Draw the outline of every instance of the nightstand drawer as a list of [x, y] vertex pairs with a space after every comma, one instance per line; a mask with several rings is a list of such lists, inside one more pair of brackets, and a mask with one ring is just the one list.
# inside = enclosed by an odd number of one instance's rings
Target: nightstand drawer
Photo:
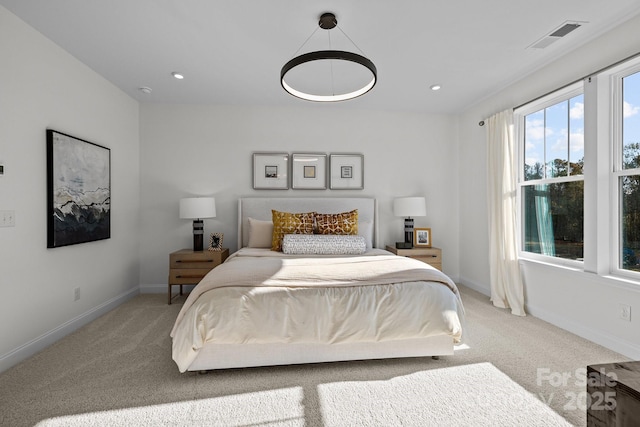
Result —
[[228, 248], [224, 248], [220, 251], [194, 251], [190, 249], [183, 249], [170, 254], [170, 261], [168, 281], [168, 303], [171, 304], [172, 296], [172, 286], [176, 285], [180, 286], [180, 295], [183, 295], [183, 285], [193, 285], [198, 284], [207, 273], [224, 262], [228, 258], [229, 254]]
[[415, 247], [410, 249], [398, 249], [392, 246], [387, 245], [385, 249], [397, 255], [412, 258], [428, 264], [441, 271], [442, 271], [442, 253], [441, 249], [436, 247], [426, 248]]
[[201, 251], [203, 252], [182, 252], [172, 253], [170, 257], [170, 269], [210, 269], [222, 263], [226, 257], [223, 258], [223, 254], [227, 255], [228, 252]]
[[[431, 253], [413, 253], [406, 256], [417, 259], [430, 264], [435, 263], [442, 263], [441, 251], [437, 250]], [[422, 252], [422, 250], [419, 251]]]
[[171, 269], [169, 276], [169, 282], [174, 285], [183, 284], [195, 284], [199, 283], [202, 278], [212, 269], [210, 268], [190, 268], [188, 269]]

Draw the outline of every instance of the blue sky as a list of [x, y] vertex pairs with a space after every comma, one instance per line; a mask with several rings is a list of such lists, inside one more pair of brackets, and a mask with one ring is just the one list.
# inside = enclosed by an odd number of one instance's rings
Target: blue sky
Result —
[[[556, 159], [568, 160], [572, 162], [578, 161], [584, 157], [584, 99], [582, 94], [567, 101], [557, 104], [535, 113], [526, 116], [526, 132], [525, 163], [532, 166], [538, 163], [544, 164]], [[640, 72], [630, 75], [624, 79], [624, 107], [623, 140], [625, 144], [640, 142]]]
[[575, 163], [584, 157], [584, 105], [583, 94], [549, 107], [544, 110], [526, 116], [526, 135], [525, 162], [530, 165], [547, 163], [555, 159], [568, 160]]

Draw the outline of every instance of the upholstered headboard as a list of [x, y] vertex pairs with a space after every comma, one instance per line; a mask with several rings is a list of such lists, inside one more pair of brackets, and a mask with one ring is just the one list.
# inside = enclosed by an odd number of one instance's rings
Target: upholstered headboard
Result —
[[[314, 211], [320, 213], [339, 213], [358, 209], [359, 234], [371, 234], [370, 239], [370, 244], [374, 249], [377, 244], [378, 227], [377, 220], [377, 200], [372, 198], [267, 198], [254, 197], [250, 198], [240, 198], [238, 206], [238, 248], [246, 247], [249, 240], [248, 229], [248, 218], [263, 220], [272, 220], [272, 209], [285, 212], [297, 213]], [[371, 229], [370, 233], [365, 232]]]

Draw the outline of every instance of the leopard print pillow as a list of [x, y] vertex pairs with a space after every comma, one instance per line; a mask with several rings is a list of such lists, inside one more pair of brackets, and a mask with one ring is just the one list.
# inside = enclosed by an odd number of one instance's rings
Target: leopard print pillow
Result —
[[317, 230], [316, 233], [325, 235], [329, 234], [336, 235], [358, 235], [358, 210], [356, 209], [349, 212], [345, 212], [336, 214], [326, 214], [316, 213], [315, 217]]
[[285, 234], [313, 234], [315, 212], [301, 213], [295, 213], [281, 212], [276, 210], [272, 210], [273, 233], [272, 238], [272, 245], [271, 250], [276, 251], [282, 251], [282, 241]]

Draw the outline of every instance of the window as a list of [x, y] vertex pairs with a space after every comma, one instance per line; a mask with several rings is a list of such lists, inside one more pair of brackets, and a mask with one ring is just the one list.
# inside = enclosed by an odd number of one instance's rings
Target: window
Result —
[[577, 84], [528, 105], [517, 112], [521, 154], [521, 166], [519, 184], [521, 207], [521, 251], [564, 259], [582, 261], [584, 254], [584, 130], [584, 96], [582, 92], [582, 84]]
[[640, 281], [640, 54], [634, 58], [607, 68], [579, 82], [518, 108], [515, 112], [520, 166], [518, 179], [520, 255], [524, 258], [543, 260], [551, 264], [567, 264], [601, 275], [614, 275]]
[[639, 260], [640, 252], [640, 72], [636, 69], [630, 74], [626, 73], [618, 76], [618, 90], [622, 93], [613, 99], [618, 99], [621, 105], [614, 105], [614, 111], [619, 112], [615, 117], [617, 124], [620, 128], [619, 137], [616, 142], [617, 147], [614, 168], [614, 179], [617, 184], [617, 191], [619, 199], [618, 207], [619, 241], [618, 249], [619, 253], [619, 268], [632, 271], [640, 271], [640, 264]]

